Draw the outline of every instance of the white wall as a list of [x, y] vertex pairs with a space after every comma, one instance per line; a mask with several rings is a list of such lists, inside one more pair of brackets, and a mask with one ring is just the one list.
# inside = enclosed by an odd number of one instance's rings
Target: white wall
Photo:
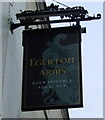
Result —
[[[24, 3], [20, 2], [2, 2], [2, 52], [2, 59], [3, 63], [2, 64], [2, 72], [3, 72], [2, 76], [3, 80], [2, 79], [3, 85], [3, 100], [2, 107], [3, 105], [2, 112], [3, 113], [2, 116], [4, 118], [45, 118], [44, 112], [42, 111], [35, 111], [25, 112], [21, 112], [21, 106], [22, 80], [22, 69], [23, 56], [22, 37], [22, 31], [24, 28], [25, 27], [21, 27], [14, 30], [12, 35], [10, 29], [10, 25], [8, 19], [12, 17], [14, 23], [18, 22], [15, 17], [16, 13], [20, 11], [20, 10], [24, 10], [27, 8], [31, 8], [31, 7], [35, 9], [36, 6], [33, 6], [36, 4], [31, 3], [27, 3], [27, 5], [24, 1]], [[60, 110], [55, 110], [57, 111], [47, 111], [48, 117], [53, 118], [62, 118], [62, 115]]]
[[22, 39], [22, 33], [23, 27], [19, 28], [18, 27], [15, 31], [14, 29], [13, 35], [10, 30], [10, 26], [8, 23], [8, 18], [12, 17], [14, 22], [16, 23], [17, 21], [15, 17], [15, 14], [21, 10], [25, 10], [25, 8], [26, 4], [21, 2], [22, 3], [19, 3], [13, 2], [11, 7], [10, 3], [6, 2], [1, 4], [3, 9], [2, 13], [2, 39], [3, 45], [2, 43], [3, 53], [2, 59], [3, 63], [3, 70], [2, 68], [3, 74], [3, 104], [2, 113], [3, 113], [2, 117], [5, 118], [36, 118], [40, 117], [44, 118], [44, 114], [43, 111], [39, 112], [21, 112], [21, 93], [22, 87], [21, 89], [22, 83], [22, 66], [23, 56]]
[[3, 74], [3, 106], [2, 110], [3, 116], [1, 117], [6, 118], [15, 118], [19, 117], [20, 113], [21, 94], [21, 89], [22, 77], [21, 79], [22, 73], [22, 38], [22, 28], [20, 28], [14, 31], [13, 35], [10, 30], [10, 25], [8, 24], [8, 20], [11, 16], [12, 17], [14, 22], [16, 22], [15, 14], [21, 9], [25, 9], [25, 5], [26, 4], [22, 3], [19, 5], [16, 4], [18, 3], [12, 3], [12, 6], [7, 2], [4, 3], [2, 3], [2, 44], [3, 42], [2, 46], [3, 56], [2, 54], [3, 68], [2, 70]]

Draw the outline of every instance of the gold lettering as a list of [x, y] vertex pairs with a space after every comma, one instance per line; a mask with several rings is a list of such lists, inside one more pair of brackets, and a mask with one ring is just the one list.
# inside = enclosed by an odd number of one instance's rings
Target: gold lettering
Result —
[[47, 76], [50, 75], [61, 75], [66, 73], [67, 72], [63, 69], [54, 69], [52, 70], [49, 69], [45, 70], [41, 70], [40, 74], [39, 75]]
[[49, 75], [51, 75], [51, 70], [46, 70], [45, 73], [46, 71], [46, 76]]
[[72, 64], [74, 64], [74, 57], [72, 57]]
[[58, 59], [55, 59], [55, 64], [58, 64]]
[[70, 63], [74, 64], [75, 60], [74, 62], [74, 57], [69, 58], [71, 57], [68, 57], [68, 58], [54, 59], [45, 59], [47, 60], [41, 59], [43, 60], [30, 59], [30, 65], [31, 67], [38, 66], [52, 65], [63, 64], [70, 64]]
[[42, 64], [40, 64], [44, 66], [45, 64], [46, 66], [45, 61], [46, 60], [42, 60]]
[[37, 66], [41, 66], [42, 65], [41, 61], [42, 62], [41, 60], [37, 60], [36, 62], [35, 60], [35, 65]]
[[70, 64], [70, 58], [65, 58], [66, 63]]
[[35, 59], [30, 59], [30, 64], [31, 68], [33, 66], [35, 66]]
[[41, 70], [40, 74], [38, 75], [42, 76], [41, 75], [45, 76], [44, 70]]
[[61, 69], [61, 73], [64, 74], [67, 72], [63, 69]]
[[58, 75], [59, 73], [58, 74], [59, 69], [54, 69], [52, 72], [53, 75]]
[[48, 65], [53, 65], [53, 60], [49, 59], [51, 60], [48, 60]]
[[61, 59], [58, 61], [62, 64], [63, 63], [63, 59]]

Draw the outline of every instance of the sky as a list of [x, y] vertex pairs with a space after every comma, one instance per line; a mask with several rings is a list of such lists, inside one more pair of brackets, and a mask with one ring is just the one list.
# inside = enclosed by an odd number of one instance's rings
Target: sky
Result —
[[[82, 73], [83, 91], [83, 103], [84, 107], [82, 108], [75, 108], [69, 109], [69, 113], [71, 118], [103, 118], [103, 2], [70, 2], [62, 0], [56, 0], [66, 5], [71, 7], [78, 6], [82, 6], [89, 11], [89, 15], [93, 16], [93, 14], [101, 13], [102, 17], [100, 20], [96, 20], [90, 21], [81, 22], [81, 26], [84, 27], [86, 27], [86, 34], [82, 34], [82, 41], [81, 45], [82, 53]], [[67, 24], [53, 24], [52, 27], [59, 27], [64, 26]], [[50, 3], [54, 3], [54, 4], [58, 5], [58, 4], [50, 0], [51, 1], [47, 0], [47, 5], [50, 5]], [[64, 8], [66, 8], [63, 6], [59, 6]], [[68, 23], [67, 26], [69, 25]], [[52, 19], [54, 19], [53, 17]]]

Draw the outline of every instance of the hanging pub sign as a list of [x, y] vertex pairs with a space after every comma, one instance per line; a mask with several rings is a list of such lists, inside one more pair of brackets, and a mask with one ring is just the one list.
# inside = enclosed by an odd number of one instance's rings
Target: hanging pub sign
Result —
[[35, 110], [52, 109], [73, 108], [77, 107], [81, 107], [83, 106], [82, 99], [82, 80], [81, 59], [81, 27], [79, 26], [72, 26], [70, 27], [63, 27], [46, 29], [26, 30], [23, 31], [23, 44], [24, 50], [23, 71], [23, 76], [22, 97], [22, 111], [31, 111]]

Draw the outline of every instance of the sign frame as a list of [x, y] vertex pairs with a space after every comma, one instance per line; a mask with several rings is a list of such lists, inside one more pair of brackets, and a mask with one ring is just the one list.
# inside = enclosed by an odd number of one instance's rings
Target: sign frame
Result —
[[[23, 33], [23, 45], [24, 49], [23, 53], [24, 51], [23, 58], [23, 76], [22, 91], [22, 103], [21, 110], [24, 111], [29, 111], [42, 110], [55, 109], [59, 109], [74, 108], [83, 107], [83, 100], [82, 85], [82, 67], [81, 52], [81, 27], [80, 25], [76, 26], [78, 25], [74, 26], [67, 27], [53, 28], [40, 29], [32, 30], [24, 30]], [[25, 97], [27, 96], [27, 92], [31, 92], [27, 90], [28, 82], [27, 82], [29, 78], [28, 74], [27, 76], [28, 72], [28, 68], [29, 70], [28, 66], [29, 58], [30, 58], [29, 51], [30, 47], [29, 49], [30, 42], [29, 44], [31, 38], [29, 37], [31, 37], [30, 34], [34, 34], [34, 32], [42, 33], [44, 31], [53, 32], [57, 30], [58, 31], [65, 31], [67, 30], [68, 31], [74, 29], [74, 30], [78, 29], [78, 43], [79, 49], [78, 47], [79, 53], [78, 51], [79, 55], [78, 54], [79, 58], [78, 61], [79, 59], [79, 96], [80, 94], [79, 99], [80, 99], [78, 104], [57, 104], [55, 105], [51, 104], [49, 105], [45, 104], [47, 105], [42, 105], [36, 106], [31, 104], [30, 107], [28, 102], [27, 102], [29, 98], [31, 99], [29, 95], [29, 97]], [[37, 43], [37, 41], [34, 41], [34, 43]], [[77, 41], [73, 41], [71, 42], [75, 42]], [[34, 96], [35, 97], [38, 95]], [[51, 34], [50, 35], [51, 37]]]

